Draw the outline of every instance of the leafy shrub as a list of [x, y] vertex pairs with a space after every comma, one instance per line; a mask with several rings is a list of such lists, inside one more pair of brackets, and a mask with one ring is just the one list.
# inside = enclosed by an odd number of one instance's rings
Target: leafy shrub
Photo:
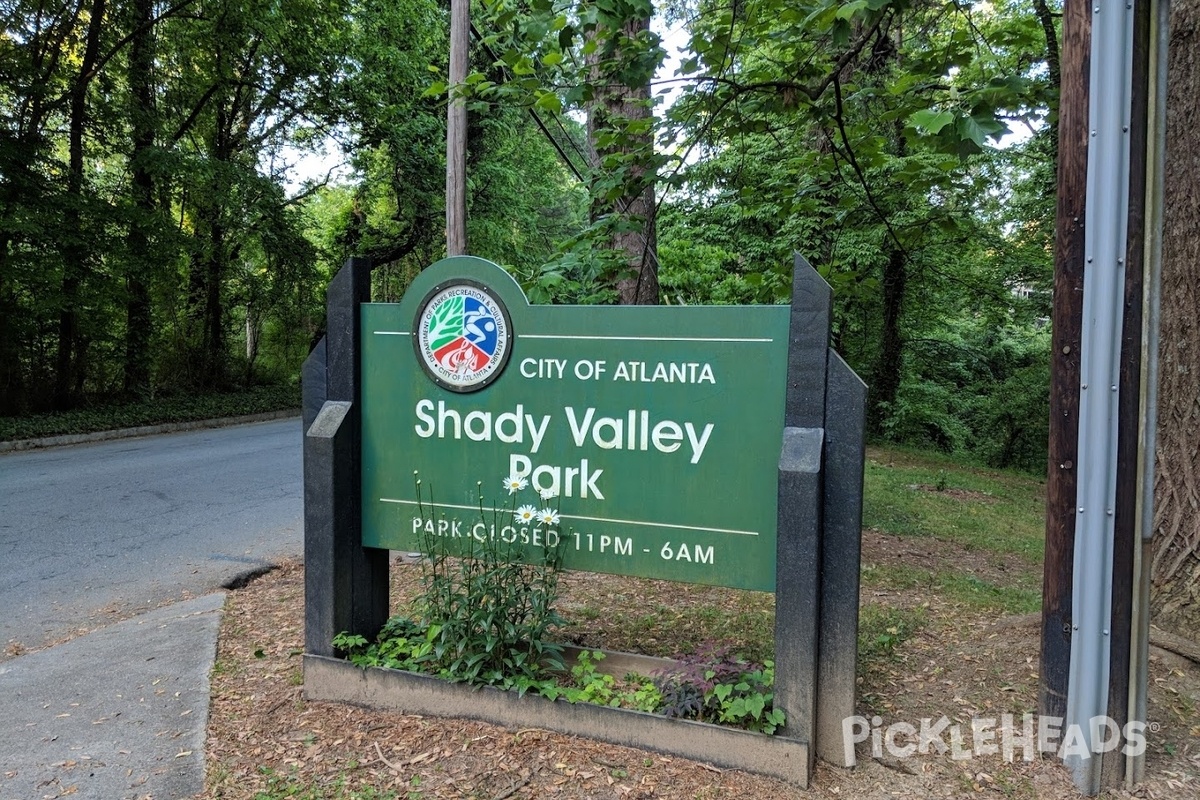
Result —
[[988, 465], [1042, 473], [1046, 466], [1049, 417], [1049, 330], [1034, 323], [1020, 324], [973, 316], [943, 319], [932, 335], [910, 342], [901, 382], [894, 404], [881, 404], [878, 429], [888, 440], [949, 453], [971, 454]]
[[[480, 685], [494, 685], [525, 690], [535, 685], [550, 670], [563, 670], [562, 646], [547, 639], [551, 630], [565, 622], [555, 609], [562, 557], [561, 546], [541, 548], [536, 560], [527, 564], [521, 560], [525, 555], [517, 542], [505, 543], [502, 537], [487, 537], [483, 543], [467, 536], [468, 551], [457, 557], [448, 551], [445, 538], [428, 533], [423, 543], [422, 592], [417, 602], [422, 614], [436, 633], [432, 635], [432, 661], [449, 679]], [[489, 530], [500, 530], [503, 526], [493, 519]]]
[[632, 673], [619, 682], [615, 676], [597, 671], [597, 663], [606, 657], [602, 651], [585, 651], [579, 653], [576, 664], [571, 669], [573, 686], [567, 688], [561, 693], [570, 703], [585, 702], [600, 705], [633, 709], [650, 713], [658, 712], [663, 704], [663, 696], [652, 679]]
[[[417, 619], [399, 617], [389, 620], [373, 644], [360, 637], [340, 633], [333, 643], [356, 664], [430, 672], [449, 680], [525, 691], [542, 689], [550, 671], [565, 672], [561, 645], [549, 640], [550, 631], [564, 622], [555, 609], [562, 556], [561, 544], [539, 548], [529, 562], [518, 541], [506, 542], [499, 536], [486, 537], [483, 543], [468, 535], [464, 552], [451, 552], [445, 538], [426, 531], [422, 541], [422, 590], [416, 600]], [[494, 509], [487, 530], [501, 530], [500, 514], [517, 513], [515, 496], [510, 510]], [[437, 510], [421, 504], [422, 518], [437, 517]], [[489, 522], [481, 497], [479, 515]], [[557, 512], [546, 509], [542, 512], [557, 521]], [[417, 494], [421, 498], [421, 482], [417, 479]]]
[[300, 408], [301, 401], [299, 385], [274, 385], [257, 387], [237, 392], [177, 395], [118, 405], [104, 405], [64, 412], [18, 417], [0, 417], [0, 441], [4, 441], [86, 433], [169, 423], [198, 421]]
[[1039, 474], [1046, 469], [1049, 432], [1049, 364], [1047, 359], [1016, 369], [1002, 381], [995, 390], [979, 400], [973, 422], [979, 432], [976, 449], [989, 466], [1018, 469]]
[[773, 708], [774, 669], [770, 660], [761, 665], [750, 664], [735, 657], [728, 648], [710, 645], [680, 659], [680, 669], [658, 675], [655, 683], [663, 697], [662, 713], [670, 717], [722, 723], [771, 734], [785, 723], [783, 710]]

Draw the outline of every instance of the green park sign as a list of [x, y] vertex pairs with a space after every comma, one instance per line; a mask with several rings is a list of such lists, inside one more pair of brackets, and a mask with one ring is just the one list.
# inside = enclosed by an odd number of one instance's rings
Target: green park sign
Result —
[[[626, 307], [530, 306], [518, 285], [498, 266], [470, 256], [445, 259], [421, 272], [398, 304], [370, 303], [371, 264], [350, 258], [327, 290], [327, 332], [303, 368], [306, 690], [311, 698], [340, 699], [349, 683], [332, 642], [341, 631], [374, 639], [389, 617], [390, 550], [478, 553], [484, 544], [533, 562], [552, 552], [566, 568], [775, 592], [775, 708], [785, 712], [784, 738], [798, 746], [798, 765], [773, 750], [718, 744], [680, 728], [664, 744], [655, 725], [634, 725], [624, 739], [607, 723], [587, 730], [610, 741], [669, 750], [735, 767], [762, 769], [808, 781], [814, 755], [849, 767], [841, 723], [855, 713], [865, 385], [830, 346], [831, 289], [818, 273], [796, 255], [790, 305], [743, 307]], [[440, 713], [444, 705], [421, 705], [422, 689], [395, 701], [416, 713]]]
[[[790, 308], [786, 306], [731, 307], [529, 306], [519, 286], [502, 269], [478, 258], [448, 258], [422, 272], [398, 304], [369, 303], [361, 306], [363, 545], [413, 551], [438, 536], [450, 551], [463, 551], [494, 536], [539, 558], [539, 548], [560, 547], [566, 568], [770, 591], [775, 587], [777, 476], [783, 420]], [[503, 481], [510, 476], [528, 486], [510, 497]], [[512, 511], [528, 506], [534, 517], [522, 523]], [[543, 508], [554, 512], [548, 525], [537, 518]]]

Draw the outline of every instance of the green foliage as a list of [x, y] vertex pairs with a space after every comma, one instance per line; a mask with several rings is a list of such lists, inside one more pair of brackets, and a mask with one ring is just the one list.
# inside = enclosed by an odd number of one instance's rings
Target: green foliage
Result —
[[767, 660], [761, 665], [751, 664], [733, 655], [729, 648], [709, 645], [681, 658], [679, 668], [659, 675], [655, 682], [663, 696], [663, 713], [671, 717], [723, 723], [765, 733], [772, 734], [785, 723], [784, 712], [772, 706], [774, 678], [773, 662]]
[[[468, 204], [471, 251], [506, 265], [536, 303], [611, 303], [631, 265], [611, 240], [648, 238], [651, 222], [625, 206], [653, 185], [661, 197], [656, 226], [662, 297], [669, 304], [782, 302], [789, 297], [792, 252], [807, 256], [835, 290], [834, 344], [872, 387], [871, 429], [878, 438], [975, 456], [986, 463], [1041, 472], [1045, 462], [1050, 286], [1056, 156], [1057, 53], [1049, 47], [1061, 4], [915, 5], [884, 0], [768, 0], [743, 9], [702, 0], [686, 10], [688, 43], [676, 76], [658, 76], [683, 92], [670, 106], [618, 87], [645, 87], [663, 57], [662, 41], [643, 25], [654, 9], [646, 1], [517, 3], [487, 0], [475, 18], [485, 41], [474, 47], [466, 86], [444, 84], [446, 9], [426, 0], [288, 0], [266, 5], [224, 0], [140, 20], [136, 4], [113, 8], [100, 27], [78, 13], [48, 25], [38, 3], [10, 2], [0, 66], [7, 80], [0, 102], [0, 415], [86, 406], [92, 400], [291, 382], [323, 328], [322, 286], [348, 255], [372, 257], [375, 299], [396, 300], [417, 272], [443, 254], [444, 102], [451, 91], [470, 101]], [[295, 185], [286, 173], [297, 152], [316, 146], [335, 137], [354, 171], [342, 186]], [[104, 55], [91, 71], [82, 64], [89, 35]], [[1031, 137], [997, 150], [1000, 136], [1025, 129]], [[553, 145], [527, 115], [532, 110], [552, 132]]]
[[[563, 621], [555, 609], [563, 545], [542, 547], [528, 564], [524, 562], [525, 554], [519, 542], [506, 543], [501, 536], [488, 536], [482, 544], [473, 537], [466, 537], [467, 551], [452, 554], [445, 538], [426, 532], [423, 544], [423, 590], [417, 602], [432, 634], [431, 659], [442, 675], [456, 681], [528, 691], [550, 670], [563, 669], [561, 646], [548, 640], [549, 633]], [[490, 530], [500, 530], [499, 515], [506, 512], [494, 510], [489, 521], [480, 501], [482, 518], [492, 523]], [[510, 513], [516, 509], [515, 494]]]
[[[549, 640], [549, 633], [564, 622], [555, 609], [561, 563], [561, 545], [544, 547], [528, 562], [519, 541], [505, 542], [502, 536], [488, 536], [481, 542], [472, 536], [465, 537], [465, 550], [452, 550], [446, 538], [428, 530], [423, 534], [422, 589], [415, 603], [419, 615], [414, 619], [399, 617], [389, 620], [373, 644], [358, 636], [339, 634], [333, 644], [359, 666], [380, 666], [433, 673], [448, 680], [517, 690], [521, 693], [545, 688], [548, 673], [564, 670], [562, 646]], [[516, 512], [516, 494], [509, 509], [486, 512], [479, 497], [481, 521], [492, 530], [501, 530], [500, 515], [509, 516]], [[440, 518], [435, 504], [425, 502], [421, 482], [417, 480], [420, 515], [426, 519]]]
[[[604, 652], [583, 650], [579, 653], [576, 664], [571, 667], [572, 685], [562, 690], [562, 696], [570, 703], [585, 702], [604, 706], [625, 708], [652, 713], [659, 712], [663, 703], [663, 696], [651, 679], [644, 676], [629, 674], [620, 683], [613, 675], [598, 671], [597, 664], [605, 658]], [[541, 691], [545, 695], [554, 700], [553, 692]]]
[[190, 422], [300, 408], [299, 386], [259, 386], [239, 392], [177, 395], [117, 405], [103, 405], [70, 411], [20, 417], [0, 417], [0, 441], [7, 441], [92, 432], [178, 422]]
[[381, 791], [369, 786], [358, 788], [350, 788], [343, 776], [326, 785], [315, 785], [306, 783], [294, 775], [283, 775], [269, 767], [260, 767], [259, 771], [266, 777], [267, 788], [256, 793], [253, 800], [284, 800], [288, 798], [296, 800], [394, 800], [400, 795], [391, 791]]
[[771, 734], [785, 723], [785, 716], [782, 710], [772, 707], [774, 672], [772, 662], [766, 662], [762, 669], [744, 672], [735, 684], [716, 684], [711, 695], [719, 704], [721, 722]]
[[[437, 573], [433, 567], [444, 547], [431, 542], [429, 559], [423, 579], [425, 588], [415, 604], [424, 611], [420, 618], [395, 617], [389, 620], [374, 642], [342, 631], [332, 642], [356, 666], [389, 668], [436, 674], [443, 679], [537, 694], [544, 697], [697, 719], [772, 734], [785, 722], [783, 712], [772, 707], [774, 668], [770, 660], [759, 666], [731, 658], [722, 650], [721, 662], [712, 662], [713, 652], [685, 658], [681, 670], [653, 679], [631, 673], [621, 680], [599, 669], [604, 652], [581, 650], [567, 677], [560, 646], [540, 638], [562, 621], [552, 610], [539, 608], [538, 591], [553, 599], [554, 591], [544, 591], [555, 582], [545, 574], [558, 571], [557, 563], [517, 564], [513, 552], [483, 549], [450, 565], [443, 560]], [[500, 565], [497, 558], [511, 559]]]
[[299, 217], [284, 189], [284, 146], [312, 141], [312, 126], [331, 119], [330, 79], [340, 73], [345, 6], [340, 0], [287, 0], [267, 5], [221, 0], [203, 5], [132, 3], [95, 7], [104, 13], [63, 13], [47, 17], [44, 8], [21, 0], [7, 5], [0, 70], [6, 77], [0, 116], [0, 415], [78, 408], [96, 400], [144, 398], [180, 390], [226, 390], [294, 376], [320, 325], [320, 293], [313, 249], [300, 233]]
[[858, 653], [863, 670], [871, 669], [892, 658], [897, 648], [927, 625], [927, 614], [923, 608], [898, 608], [867, 604], [861, 608], [859, 622]]

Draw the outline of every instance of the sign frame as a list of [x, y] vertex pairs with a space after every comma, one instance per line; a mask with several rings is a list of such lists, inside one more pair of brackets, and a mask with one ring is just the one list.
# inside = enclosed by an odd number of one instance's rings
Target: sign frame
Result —
[[[776, 676], [775, 703], [788, 717], [782, 735], [809, 744], [808, 775], [815, 755], [840, 766], [853, 766], [853, 749], [844, 747], [842, 720], [854, 715], [866, 387], [829, 345], [832, 294], [827, 282], [797, 253], [793, 273], [793, 299], [787, 314], [787, 353], [779, 457], [774, 479], [776, 490]], [[373, 444], [363, 442], [363, 306], [370, 301], [370, 263], [351, 258], [330, 284], [328, 292], [328, 332], [304, 364], [306, 631], [306, 660], [336, 657], [331, 639], [342, 630], [374, 639], [388, 615], [388, 550], [363, 545], [363, 452]], [[438, 262], [441, 270], [468, 269], [477, 259], [459, 257]], [[500, 384], [496, 383], [466, 396], [483, 396]], [[656, 313], [665, 309], [641, 307], [636, 313]]]

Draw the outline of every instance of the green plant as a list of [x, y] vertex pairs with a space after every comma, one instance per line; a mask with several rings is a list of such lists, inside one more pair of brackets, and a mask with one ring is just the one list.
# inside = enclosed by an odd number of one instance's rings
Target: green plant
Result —
[[625, 680], [634, 686], [631, 690], [623, 694], [623, 707], [629, 707], [641, 711], [653, 713], [658, 712], [663, 704], [663, 694], [654, 683], [652, 679], [638, 675], [628, 675]]
[[570, 703], [583, 702], [612, 707], [628, 708], [651, 713], [659, 712], [663, 704], [663, 696], [650, 678], [630, 673], [619, 682], [615, 676], [598, 671], [597, 663], [605, 658], [604, 652], [583, 650], [579, 653], [576, 664], [570, 669], [574, 685], [565, 689], [562, 694]]
[[[512, 499], [508, 508], [485, 508], [481, 492], [478, 499], [479, 515], [490, 535], [464, 537], [465, 551], [452, 551], [447, 539], [428, 529], [423, 534], [422, 590], [417, 604], [428, 623], [427, 640], [431, 649], [418, 657], [429, 658], [448, 679], [480, 685], [495, 685], [524, 692], [537, 686], [548, 670], [563, 670], [562, 647], [548, 640], [550, 631], [564, 622], [555, 608], [562, 557], [560, 537], [555, 537], [555, 545], [524, 548], [515, 535], [506, 541], [500, 516], [512, 514], [517, 524], [558, 526], [558, 510], [517, 504], [517, 499], [528, 483], [517, 475], [504, 480]], [[416, 479], [422, 517], [426, 517], [420, 478]], [[430, 505], [437, 511], [430, 492]]]
[[350, 635], [344, 632], [334, 637], [333, 644], [335, 648], [346, 653], [350, 661], [360, 667], [375, 666], [414, 671], [421, 671], [424, 665], [432, 661], [432, 641], [439, 633], [438, 627], [402, 617], [394, 617], [389, 619], [374, 642], [369, 642], [360, 635]]
[[580, 651], [576, 664], [570, 669], [576, 685], [566, 690], [565, 697], [570, 703], [584, 702], [615, 707], [620, 706], [620, 700], [616, 695], [614, 688], [616, 681], [612, 675], [598, 672], [595, 663], [605, 657], [601, 651]]
[[663, 713], [668, 716], [729, 724], [755, 731], [772, 734], [786, 722], [783, 710], [773, 708], [773, 691], [774, 675], [773, 662], [767, 661], [761, 666], [748, 663], [731, 654], [729, 648], [709, 645], [700, 649], [694, 654], [680, 659], [680, 668], [660, 675], [655, 682], [663, 697]]
[[[486, 509], [480, 493], [478, 504], [480, 517], [492, 535], [463, 537], [464, 547], [453, 551], [446, 538], [433, 533], [433, 526], [422, 535], [422, 590], [416, 600], [417, 618], [396, 617], [390, 620], [373, 643], [358, 635], [339, 634], [332, 643], [359, 666], [376, 666], [429, 672], [452, 681], [557, 695], [556, 684], [546, 678], [551, 671], [565, 671], [561, 645], [549, 640], [549, 633], [564, 622], [555, 609], [561, 563], [561, 539], [556, 536], [553, 544], [524, 549], [516, 537], [504, 538], [500, 515], [512, 514], [518, 524], [556, 526], [559, 520], [558, 510], [517, 504], [518, 494], [528, 483], [517, 475], [504, 480], [512, 499], [509, 507]], [[419, 476], [416, 480], [420, 512], [423, 518], [437, 517], [438, 511], [431, 495], [426, 505]]]
[[783, 725], [785, 720], [783, 711], [772, 707], [774, 674], [773, 662], [767, 660], [761, 669], [743, 672], [736, 683], [717, 683], [706, 696], [706, 702], [715, 697], [719, 707], [719, 718], [722, 722], [770, 734]]

